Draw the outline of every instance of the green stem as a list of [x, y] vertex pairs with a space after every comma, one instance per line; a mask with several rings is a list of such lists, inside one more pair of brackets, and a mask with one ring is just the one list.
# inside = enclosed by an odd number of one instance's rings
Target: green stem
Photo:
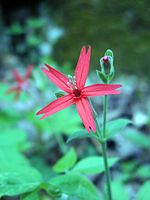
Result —
[[107, 188], [108, 196], [108, 200], [112, 200], [111, 184], [110, 172], [109, 169], [108, 165], [107, 152], [107, 141], [105, 140], [106, 136], [106, 124], [107, 118], [108, 102], [108, 98], [106, 95], [104, 98], [104, 111], [103, 126], [103, 137], [102, 150], [104, 163], [105, 169], [105, 173]]
[[107, 137], [106, 136], [106, 125], [107, 117], [108, 103], [108, 97], [106, 94], [104, 97], [104, 110], [103, 123], [103, 138]]
[[104, 162], [105, 170], [105, 174], [107, 186], [108, 198], [108, 200], [112, 200], [111, 184], [110, 171], [109, 170], [107, 156], [107, 145], [105, 141], [103, 144], [102, 142], [102, 150]]

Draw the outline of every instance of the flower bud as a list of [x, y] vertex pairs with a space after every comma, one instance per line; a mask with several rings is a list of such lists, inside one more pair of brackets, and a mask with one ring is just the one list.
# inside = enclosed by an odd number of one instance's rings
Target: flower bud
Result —
[[97, 73], [101, 80], [105, 83], [107, 83], [111, 81], [114, 75], [114, 71], [113, 60], [113, 52], [109, 49], [105, 52], [104, 56], [100, 59], [100, 64], [101, 70], [99, 71], [97, 71]]
[[109, 60], [108, 56], [104, 56], [103, 58], [103, 62], [106, 63], [110, 62], [109, 61]]

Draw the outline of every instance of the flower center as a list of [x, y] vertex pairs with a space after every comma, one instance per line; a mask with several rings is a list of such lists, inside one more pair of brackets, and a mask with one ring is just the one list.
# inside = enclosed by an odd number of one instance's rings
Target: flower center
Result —
[[73, 94], [74, 92], [75, 97], [80, 97], [81, 93], [82, 92], [78, 89], [74, 89]]
[[76, 84], [76, 80], [75, 76], [68, 75], [69, 82], [66, 83], [69, 85], [70, 89], [73, 93], [75, 96], [75, 98], [77, 98], [81, 96], [81, 90], [79, 89], [78, 88]]

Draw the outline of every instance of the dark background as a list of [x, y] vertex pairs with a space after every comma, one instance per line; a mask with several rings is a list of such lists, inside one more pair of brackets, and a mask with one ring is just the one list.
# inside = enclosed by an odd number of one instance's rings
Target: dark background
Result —
[[[149, 68], [150, 58], [149, 54], [150, 48], [149, 42], [150, 34], [150, 19], [149, 17], [150, 9], [148, 0], [140, 1], [120, 1], [114, 0], [110, 1], [98, 0], [81, 0], [73, 1], [75, 0], [43, 1], [25, 1], [17, 2], [5, 1], [3, 0], [1, 6], [1, 38], [3, 38], [1, 44], [1, 66], [6, 67], [4, 59], [7, 54], [12, 54], [20, 57], [21, 61], [36, 64], [42, 59], [42, 52], [39, 49], [39, 45], [46, 43], [52, 50], [46, 55], [51, 57], [61, 65], [65, 63], [66, 61], [75, 64], [78, 53], [82, 45], [90, 45], [93, 47], [92, 58], [92, 67], [95, 68], [99, 65], [98, 60], [105, 50], [109, 48], [113, 49], [117, 58], [116, 60], [117, 70], [120, 72], [140, 76], [138, 77], [148, 78], [150, 74], [150, 66]], [[49, 36], [54, 27], [56, 27], [60, 30], [53, 33], [55, 35], [59, 35], [59, 37], [53, 41]], [[27, 22], [33, 18], [43, 21], [36, 26], [32, 25]], [[32, 40], [27, 39], [32, 35]], [[36, 54], [37, 53], [41, 56], [37, 58]], [[60, 31], [62, 34], [57, 33]]]

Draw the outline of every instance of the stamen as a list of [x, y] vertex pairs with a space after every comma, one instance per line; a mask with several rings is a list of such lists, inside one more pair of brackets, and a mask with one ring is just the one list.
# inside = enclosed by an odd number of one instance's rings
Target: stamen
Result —
[[70, 90], [74, 93], [75, 97], [75, 98], [79, 98], [81, 94], [81, 92], [78, 88], [76, 84], [76, 77], [74, 76], [68, 75], [68, 77], [69, 81], [67, 83], [70, 88]]
[[76, 80], [75, 76], [68, 75], [69, 82], [66, 83], [69, 85], [69, 86], [71, 90], [78, 89], [76, 85]]
[[69, 82], [73, 85], [76, 85], [76, 80], [75, 76], [68, 75]]

